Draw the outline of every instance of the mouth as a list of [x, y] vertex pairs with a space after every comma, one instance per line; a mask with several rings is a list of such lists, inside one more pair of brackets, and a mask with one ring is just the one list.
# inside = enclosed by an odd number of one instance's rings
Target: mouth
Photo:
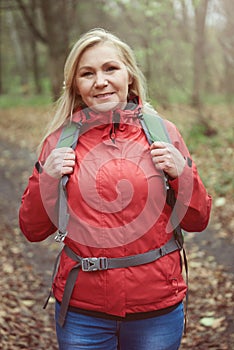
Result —
[[114, 92], [110, 92], [108, 93], [104, 93], [95, 95], [94, 97], [100, 100], [108, 99], [110, 97], [114, 94]]

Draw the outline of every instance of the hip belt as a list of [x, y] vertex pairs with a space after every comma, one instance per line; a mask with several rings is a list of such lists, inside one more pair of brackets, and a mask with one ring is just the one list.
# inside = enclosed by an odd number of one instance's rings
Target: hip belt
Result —
[[[144, 253], [140, 254], [117, 258], [97, 257], [86, 257], [84, 258], [76, 254], [66, 245], [65, 245], [63, 249], [68, 256], [77, 263], [70, 271], [67, 279], [61, 304], [60, 312], [58, 320], [59, 325], [63, 327], [65, 321], [68, 308], [71, 296], [80, 270], [89, 273], [111, 269], [132, 267], [153, 262], [164, 256], [182, 248], [179, 243], [173, 236], [168, 242], [161, 247]], [[59, 257], [58, 257], [55, 264], [54, 275], [58, 265]], [[48, 302], [50, 296], [49, 296], [43, 308], [45, 308]]]

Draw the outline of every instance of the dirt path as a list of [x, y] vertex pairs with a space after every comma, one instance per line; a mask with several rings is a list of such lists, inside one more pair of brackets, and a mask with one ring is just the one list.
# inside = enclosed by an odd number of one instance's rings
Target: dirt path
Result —
[[[49, 305], [48, 311], [43, 311], [41, 307], [45, 298], [53, 264], [58, 248], [51, 240], [45, 242], [34, 244], [27, 242], [19, 230], [17, 214], [21, 196], [35, 160], [34, 154], [30, 154], [28, 150], [20, 148], [16, 150], [14, 146], [4, 142], [0, 142], [0, 191], [1, 195], [0, 208], [0, 229], [1, 239], [0, 244], [2, 272], [3, 274], [0, 284], [1, 309], [0, 314], [0, 341], [3, 350], [12, 350], [23, 349], [27, 350], [42, 349], [52, 350], [57, 349], [55, 337], [53, 317], [53, 304]], [[191, 285], [190, 298], [190, 317], [188, 335], [183, 341], [181, 349], [197, 349], [230, 350], [234, 344], [233, 333], [234, 325], [232, 313], [233, 303], [232, 287], [233, 283], [233, 246], [210, 227], [207, 231], [199, 235], [189, 234], [186, 239], [186, 243], [190, 265], [190, 281]], [[209, 319], [211, 323], [209, 326], [204, 324], [204, 318]]]

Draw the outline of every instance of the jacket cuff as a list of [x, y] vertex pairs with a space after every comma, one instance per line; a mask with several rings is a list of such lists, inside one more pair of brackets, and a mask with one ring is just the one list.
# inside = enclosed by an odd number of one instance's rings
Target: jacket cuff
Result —
[[56, 225], [57, 225], [57, 204], [59, 192], [59, 181], [61, 180], [52, 177], [47, 173], [43, 170], [39, 176], [39, 183], [41, 199], [43, 203], [43, 205], [51, 221]]

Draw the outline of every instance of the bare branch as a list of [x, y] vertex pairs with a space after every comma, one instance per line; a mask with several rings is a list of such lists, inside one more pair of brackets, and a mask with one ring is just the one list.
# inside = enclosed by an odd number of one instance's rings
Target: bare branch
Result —
[[32, 18], [29, 13], [26, 6], [25, 5], [23, 1], [24, 0], [16, 0], [17, 3], [19, 8], [20, 9], [23, 16], [29, 28], [31, 29], [34, 36], [43, 43], [46, 44], [48, 44], [48, 41], [45, 35], [43, 35], [40, 31], [35, 25]]

